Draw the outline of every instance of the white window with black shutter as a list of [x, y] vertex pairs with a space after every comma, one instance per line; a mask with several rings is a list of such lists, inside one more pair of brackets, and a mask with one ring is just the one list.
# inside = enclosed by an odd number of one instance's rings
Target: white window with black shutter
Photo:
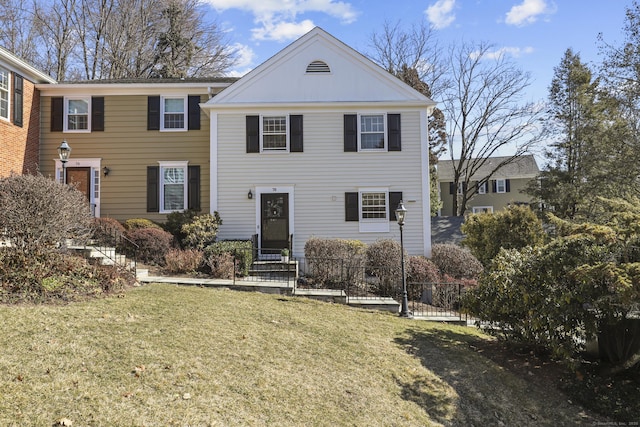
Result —
[[344, 114], [344, 152], [372, 152], [401, 151], [401, 114], [379, 113], [364, 113], [360, 114]]
[[510, 192], [510, 180], [508, 179], [497, 179], [492, 181], [492, 191], [495, 193], [506, 193]]
[[395, 214], [395, 210], [402, 199], [402, 192], [391, 192], [386, 188], [361, 188], [356, 192], [349, 192], [345, 193], [345, 221], [359, 221], [359, 232], [389, 232], [389, 223], [396, 220]]
[[96, 131], [104, 131], [104, 97], [78, 96], [68, 97], [53, 97], [51, 100], [51, 132], [85, 133]]
[[200, 112], [200, 95], [193, 95], [183, 96], [177, 95], [167, 96], [155, 95], [148, 97], [147, 108], [147, 130], [172, 131], [176, 131], [199, 130], [201, 127]]
[[147, 169], [147, 212], [169, 213], [189, 209], [200, 210], [200, 166], [196, 165], [188, 165], [188, 161], [159, 161], [157, 166], [149, 166]]
[[254, 115], [246, 116], [246, 153], [303, 152], [303, 115], [275, 114], [266, 114], [264, 115]]

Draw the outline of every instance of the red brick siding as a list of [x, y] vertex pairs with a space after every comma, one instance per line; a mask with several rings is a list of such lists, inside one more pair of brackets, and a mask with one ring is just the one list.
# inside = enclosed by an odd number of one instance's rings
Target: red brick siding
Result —
[[[0, 177], [6, 177], [12, 173], [23, 174], [36, 172], [38, 167], [39, 145], [40, 134], [39, 123], [40, 110], [39, 93], [32, 82], [24, 78], [23, 93], [24, 104], [23, 109], [23, 127], [15, 126], [12, 122], [13, 116], [13, 93], [10, 94], [10, 122], [0, 118]], [[13, 83], [13, 74], [10, 79]]]

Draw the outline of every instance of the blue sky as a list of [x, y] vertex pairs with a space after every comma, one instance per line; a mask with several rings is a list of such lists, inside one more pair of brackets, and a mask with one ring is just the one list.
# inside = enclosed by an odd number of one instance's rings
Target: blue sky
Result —
[[606, 41], [616, 44], [622, 41], [625, 7], [632, 5], [630, 0], [381, 0], [204, 0], [212, 9], [212, 14], [220, 27], [227, 32], [228, 41], [239, 51], [241, 60], [232, 74], [242, 75], [266, 60], [288, 44], [315, 26], [319, 26], [355, 49], [363, 53], [371, 52], [370, 41], [372, 33], [380, 30], [385, 21], [408, 29], [424, 20], [433, 27], [442, 46], [457, 40], [473, 42], [485, 41], [494, 44], [496, 50], [503, 49], [523, 70], [531, 73], [533, 82], [528, 93], [529, 99], [533, 101], [546, 98], [554, 67], [558, 65], [566, 49], [571, 48], [580, 54], [584, 63], [599, 63], [597, 35], [602, 32]]

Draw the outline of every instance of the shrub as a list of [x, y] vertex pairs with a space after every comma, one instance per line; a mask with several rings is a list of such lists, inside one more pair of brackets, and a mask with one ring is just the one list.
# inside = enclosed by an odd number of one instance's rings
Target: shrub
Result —
[[304, 250], [306, 261], [306, 267], [307, 273], [314, 282], [316, 286], [320, 286], [330, 288], [339, 288], [343, 287], [345, 283], [354, 283], [362, 273], [366, 258], [366, 246], [363, 242], [356, 240], [334, 239], [327, 239], [312, 237], [305, 244]]
[[50, 252], [34, 257], [24, 258], [20, 252], [11, 248], [3, 248], [0, 252], [0, 302], [32, 302], [39, 303], [53, 301], [73, 301], [121, 290], [136, 279], [132, 275], [120, 272], [112, 267], [92, 265], [84, 258], [59, 252]]
[[528, 246], [537, 246], [543, 244], [545, 240], [545, 234], [541, 221], [529, 207], [516, 205], [499, 212], [491, 214], [475, 214], [468, 216], [461, 228], [466, 236], [462, 243], [481, 261], [484, 266], [488, 266], [501, 248], [508, 249], [519, 249]]
[[[131, 241], [138, 245], [137, 252], [137, 259], [142, 262], [160, 265], [164, 265], [165, 260], [165, 256], [173, 246], [174, 238], [171, 234], [163, 230], [154, 228], [145, 228], [141, 229], [136, 229], [126, 230], [125, 235]], [[132, 255], [128, 249], [127, 254]]]
[[180, 212], [173, 212], [167, 215], [166, 222], [162, 226], [165, 230], [173, 235], [176, 239], [179, 245], [183, 247], [183, 242], [185, 235], [182, 230], [182, 226], [193, 221], [194, 218], [199, 215], [200, 211], [191, 209]]
[[[253, 245], [251, 241], [246, 241], [241, 240], [237, 241], [222, 241], [211, 244], [204, 251], [205, 263], [211, 270], [213, 275], [213, 271], [212, 264], [216, 266], [220, 265], [220, 260], [222, 260], [216, 256], [223, 254], [231, 255], [232, 259], [236, 259], [236, 269], [237, 273], [244, 276], [248, 275], [251, 266], [253, 262]], [[210, 264], [209, 260], [214, 260]], [[233, 269], [233, 264], [231, 266]]]
[[426, 285], [432, 285], [441, 281], [441, 278], [438, 267], [430, 260], [423, 256], [410, 256], [406, 262], [407, 288], [409, 300], [421, 300], [423, 291]]
[[[401, 247], [398, 241], [387, 239], [381, 239], [368, 246], [366, 251], [367, 265], [367, 269], [368, 273], [376, 277], [379, 281], [377, 285], [378, 286], [377, 293], [382, 296], [394, 295], [398, 292], [401, 282]], [[404, 259], [409, 259], [406, 255]]]
[[172, 249], [167, 252], [165, 256], [165, 270], [170, 273], [192, 273], [199, 269], [203, 261], [204, 256], [202, 251], [191, 249]]
[[234, 275], [234, 259], [232, 254], [226, 252], [222, 253], [212, 253], [205, 257], [205, 262], [209, 268], [212, 276], [216, 278], [229, 279], [233, 279]]
[[3, 238], [8, 240], [14, 249], [32, 255], [55, 250], [56, 246], [68, 239], [74, 239], [84, 241], [91, 236], [91, 230], [92, 218], [89, 203], [83, 194], [71, 186], [62, 184], [39, 175], [13, 175], [0, 179], [0, 228], [3, 234]]
[[455, 279], [477, 279], [483, 271], [483, 266], [478, 260], [468, 249], [452, 244], [434, 244], [432, 247], [432, 254], [431, 261], [438, 266], [441, 275], [447, 275]]
[[113, 218], [105, 217], [93, 218], [93, 239], [96, 244], [106, 246], [115, 246], [119, 237], [125, 232], [125, 228], [120, 222]]
[[182, 232], [184, 236], [182, 243], [186, 247], [198, 249], [202, 250], [216, 241], [218, 228], [223, 223], [216, 211], [214, 214], [205, 214], [194, 217], [192, 221], [187, 223], [182, 226]]
[[162, 227], [154, 222], [148, 219], [144, 218], [129, 218], [124, 223], [125, 230], [126, 229], [153, 228], [162, 229]]

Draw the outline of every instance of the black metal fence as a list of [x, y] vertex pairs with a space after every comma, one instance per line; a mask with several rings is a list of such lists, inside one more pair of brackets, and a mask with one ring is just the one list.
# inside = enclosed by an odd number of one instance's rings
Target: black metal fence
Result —
[[445, 320], [453, 318], [460, 320], [466, 320], [467, 316], [461, 313], [461, 300], [466, 288], [462, 283], [453, 282], [445, 282], [441, 283], [407, 283], [407, 291], [408, 295], [409, 309], [415, 317], [421, 317], [441, 319]]

